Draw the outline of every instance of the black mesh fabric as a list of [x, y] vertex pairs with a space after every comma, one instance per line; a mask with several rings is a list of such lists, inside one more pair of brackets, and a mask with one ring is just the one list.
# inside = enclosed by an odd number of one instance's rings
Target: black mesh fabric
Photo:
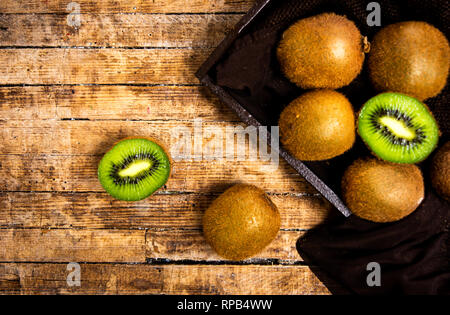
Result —
[[[322, 225], [312, 230], [299, 240], [297, 246], [300, 255], [311, 264], [319, 266], [317, 274], [321, 279], [325, 274], [337, 281], [346, 292], [361, 294], [450, 294], [449, 218], [450, 214], [450, 204], [435, 194], [429, 182], [429, 160], [420, 165], [427, 182], [426, 198], [418, 210], [403, 220], [388, 224], [376, 224], [354, 217], [344, 218], [337, 211]], [[283, 0], [273, 0], [245, 30], [216, 67], [210, 73], [217, 83], [237, 100], [264, 126], [276, 125], [282, 110], [290, 101], [305, 92], [289, 82], [281, 73], [276, 58], [275, 49], [283, 31], [296, 20], [324, 12], [333, 12], [344, 15], [355, 22], [362, 34], [371, 40], [381, 27], [369, 27], [366, 22], [368, 1], [346, 0]], [[376, 1], [381, 5], [383, 26], [401, 21], [416, 20], [425, 21], [437, 27], [449, 38], [449, 2], [445, 0], [426, 0]], [[340, 157], [324, 162], [304, 163], [310, 168], [329, 186], [340, 195], [340, 180], [346, 167], [357, 158], [371, 154], [359, 139], [352, 150]], [[368, 79], [366, 67], [350, 86], [339, 90], [349, 98], [357, 111], [371, 97], [376, 95]], [[448, 105], [449, 89], [448, 84], [444, 91], [436, 97], [426, 101], [439, 123], [442, 133], [441, 144], [449, 139], [450, 125]], [[367, 285], [366, 278], [370, 271], [365, 270], [370, 262], [378, 262], [381, 267], [381, 287], [371, 287]], [[337, 294], [343, 291], [330, 287]]]

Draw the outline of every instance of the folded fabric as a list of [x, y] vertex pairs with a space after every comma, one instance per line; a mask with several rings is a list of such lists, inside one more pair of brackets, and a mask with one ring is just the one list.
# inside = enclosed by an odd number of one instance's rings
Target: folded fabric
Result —
[[[297, 243], [297, 248], [301, 256], [310, 264], [320, 266], [320, 271], [324, 272], [336, 280], [352, 293], [361, 294], [450, 294], [450, 259], [449, 242], [450, 206], [447, 202], [439, 198], [430, 190], [424, 203], [411, 215], [397, 222], [385, 224], [379, 224], [366, 221], [354, 216], [347, 218], [339, 216], [305, 234]], [[376, 263], [379, 274], [375, 275], [372, 263]], [[335, 291], [330, 285], [330, 290], [334, 293], [342, 293], [339, 289]], [[379, 283], [373, 283], [374, 277], [378, 277]], [[321, 278], [320, 272], [316, 274]]]

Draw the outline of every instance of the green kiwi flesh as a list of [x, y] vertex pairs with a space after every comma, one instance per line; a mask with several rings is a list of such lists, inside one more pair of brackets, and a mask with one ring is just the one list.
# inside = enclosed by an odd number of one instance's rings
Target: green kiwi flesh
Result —
[[384, 160], [396, 163], [407, 163], [412, 164], [420, 162], [427, 158], [436, 147], [439, 139], [439, 128], [437, 123], [433, 116], [426, 106], [417, 99], [398, 93], [383, 93], [369, 100], [363, 107], [360, 112], [358, 120], [358, 133], [367, 145], [375, 155]]
[[105, 154], [100, 163], [98, 169], [98, 177], [100, 182], [104, 188], [109, 194], [117, 199], [127, 201], [136, 201], [144, 199], [152, 194], [166, 183], [169, 177], [171, 168], [170, 158], [160, 145], [148, 139], [142, 138], [135, 138], [133, 139], [126, 139], [119, 142], [109, 151]]
[[433, 159], [431, 169], [431, 178], [433, 186], [439, 194], [441, 196], [449, 201], [450, 201], [450, 141], [448, 141], [439, 149]]
[[344, 201], [353, 214], [361, 218], [378, 223], [393, 222], [402, 219], [416, 210], [423, 200], [425, 192], [424, 181], [421, 171], [416, 165], [408, 164], [398, 164], [387, 162], [374, 158], [356, 160], [345, 172], [342, 181], [342, 189]]
[[203, 232], [207, 241], [218, 254], [226, 259], [235, 260], [242, 260], [250, 257], [256, 254], [265, 248], [276, 236], [280, 228], [280, 215], [277, 208], [263, 190], [252, 185], [238, 184], [227, 190], [213, 202], [205, 212], [203, 219]]

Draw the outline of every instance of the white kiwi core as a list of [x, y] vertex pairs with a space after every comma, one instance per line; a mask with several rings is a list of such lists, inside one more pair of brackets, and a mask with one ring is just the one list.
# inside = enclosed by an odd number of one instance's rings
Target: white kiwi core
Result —
[[127, 167], [118, 172], [118, 175], [122, 177], [135, 177], [141, 173], [151, 168], [152, 167], [152, 163], [150, 161], [146, 160], [137, 160], [128, 165]]
[[388, 128], [391, 133], [399, 138], [402, 138], [408, 140], [413, 140], [416, 136], [416, 134], [414, 130], [410, 128], [403, 122], [396, 119], [392, 117], [386, 116], [379, 118], [380, 123]]

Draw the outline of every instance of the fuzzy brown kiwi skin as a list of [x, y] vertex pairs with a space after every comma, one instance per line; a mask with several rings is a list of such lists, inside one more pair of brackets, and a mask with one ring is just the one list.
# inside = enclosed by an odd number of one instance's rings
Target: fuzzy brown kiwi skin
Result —
[[325, 13], [300, 20], [285, 31], [277, 49], [277, 55], [282, 70], [288, 79], [303, 89], [314, 89], [319, 88], [336, 89], [350, 84], [358, 75], [361, 71], [365, 57], [370, 48], [367, 38], [363, 37], [355, 24], [344, 16], [340, 16], [333, 13]]
[[450, 141], [448, 141], [438, 150], [432, 161], [430, 172], [433, 186], [440, 196], [441, 196], [448, 201], [450, 201]]
[[354, 214], [363, 219], [379, 223], [384, 223], [397, 221], [407, 216], [416, 210], [424, 199], [425, 194], [424, 179], [421, 171], [416, 165], [406, 164], [396, 164], [383, 161], [373, 158], [357, 159], [345, 172], [342, 181], [342, 192], [345, 203]]
[[237, 261], [245, 259], [255, 255], [266, 247], [276, 236], [280, 228], [280, 215], [277, 208], [263, 190], [252, 185], [238, 184], [227, 190], [213, 202], [205, 212], [203, 219], [203, 232], [207, 241], [218, 254], [224, 258]]
[[428, 23], [416, 21], [409, 21], [389, 25], [376, 34], [371, 44], [371, 49], [368, 59], [369, 74], [375, 89], [381, 92], [387, 91], [398, 92], [415, 97], [422, 101], [438, 95], [446, 85], [449, 72], [450, 60], [450, 50], [449, 43], [445, 35], [436, 28]]
[[355, 115], [352, 105], [344, 95], [338, 92], [331, 90], [316, 90], [305, 93], [295, 100], [285, 108], [280, 116], [279, 122], [281, 143], [295, 158], [305, 161], [315, 161], [331, 159], [344, 153], [353, 147], [356, 138], [355, 123]]

